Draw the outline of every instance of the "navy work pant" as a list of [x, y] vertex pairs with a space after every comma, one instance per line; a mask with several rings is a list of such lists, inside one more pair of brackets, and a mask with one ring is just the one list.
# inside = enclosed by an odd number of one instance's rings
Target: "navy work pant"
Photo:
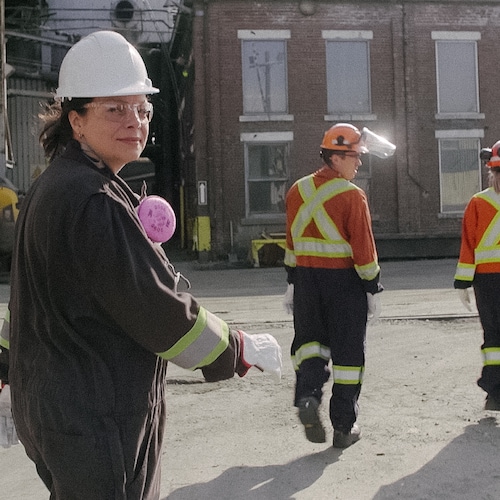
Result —
[[[297, 267], [294, 277], [294, 319], [295, 335], [291, 348], [291, 355], [295, 357], [301, 347], [313, 344], [323, 346], [330, 350], [331, 361], [334, 366], [359, 368], [360, 372], [364, 371], [367, 309], [367, 300], [362, 281], [354, 269], [320, 269]], [[329, 376], [329, 359], [325, 359], [324, 351], [322, 355], [306, 356], [300, 359], [296, 374], [295, 405], [304, 397], [315, 396], [320, 402], [323, 394], [322, 388]], [[345, 432], [350, 430], [357, 418], [359, 396], [361, 388], [361, 380], [357, 383], [339, 383], [335, 377], [330, 402], [330, 418], [334, 428]]]
[[[477, 306], [480, 319], [483, 330], [483, 341], [482, 349], [492, 348], [496, 348], [500, 350], [500, 274], [494, 273], [487, 274], [476, 274], [473, 283]], [[500, 364], [485, 365], [483, 367], [481, 376], [478, 381], [478, 385], [489, 395], [496, 400], [500, 402]]]

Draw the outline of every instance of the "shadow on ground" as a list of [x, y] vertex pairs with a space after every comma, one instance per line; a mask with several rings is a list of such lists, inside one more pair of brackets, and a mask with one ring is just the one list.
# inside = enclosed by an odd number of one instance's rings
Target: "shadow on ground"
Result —
[[[321, 477], [326, 467], [338, 461], [342, 451], [331, 447], [321, 452], [304, 456], [292, 462], [281, 465], [271, 465], [259, 467], [251, 466], [232, 467], [223, 472], [220, 476], [208, 482], [195, 484], [179, 488], [168, 495], [162, 500], [189, 500], [205, 498], [221, 500], [283, 500], [292, 499], [294, 494], [308, 488]], [[245, 450], [242, 450], [242, 461], [244, 458]]]
[[498, 451], [500, 447], [500, 430], [494, 417], [480, 419], [478, 424], [467, 426], [463, 434], [457, 437], [430, 461], [415, 473], [405, 477], [392, 484], [380, 488], [372, 500], [391, 500], [395, 499], [422, 500], [492, 500], [500, 498], [500, 470], [498, 466]]

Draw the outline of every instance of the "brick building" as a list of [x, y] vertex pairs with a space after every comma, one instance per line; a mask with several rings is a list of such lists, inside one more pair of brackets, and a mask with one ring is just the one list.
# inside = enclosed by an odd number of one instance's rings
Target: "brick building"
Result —
[[381, 258], [457, 256], [463, 210], [471, 195], [486, 186], [485, 170], [478, 158], [479, 149], [500, 140], [500, 87], [496, 81], [500, 25], [500, 0], [192, 0], [100, 2], [93, 0], [82, 7], [77, 0], [22, 0], [23, 9], [13, 0], [6, 0], [7, 62], [16, 69], [7, 81], [8, 108], [16, 166], [7, 175], [23, 191], [46, 166], [35, 132], [40, 99], [49, 98], [56, 85], [57, 67], [68, 48], [80, 37], [96, 29], [118, 29], [143, 53], [154, 84], [162, 90], [156, 97], [151, 139], [144, 154], [150, 161], [139, 164], [155, 171], [152, 189], [171, 201], [179, 218], [176, 240], [168, 244], [195, 250], [201, 259], [217, 259], [231, 256], [246, 260], [254, 241], [285, 231], [284, 196], [294, 180], [320, 167], [319, 148], [324, 131], [339, 121], [367, 127], [398, 145], [395, 156], [385, 161], [367, 156], [355, 182], [367, 192], [373, 216], [373, 228]]
[[193, 103], [183, 110], [184, 128], [192, 131], [194, 157], [183, 166], [185, 219], [192, 222], [194, 246], [198, 251], [219, 257], [233, 251], [245, 257], [253, 240], [266, 235], [285, 232], [284, 196], [289, 186], [298, 178], [320, 167], [319, 147], [324, 131], [337, 122], [349, 122], [384, 135], [398, 146], [395, 156], [389, 159], [366, 158], [355, 182], [368, 193], [373, 219], [373, 227], [381, 258], [457, 256], [463, 209], [471, 195], [486, 186], [485, 169], [478, 159], [480, 147], [490, 146], [500, 138], [500, 87], [497, 83], [500, 22], [500, 1], [476, 0], [335, 1], [297, 0], [194, 0], [192, 7], [192, 59], [194, 66]]

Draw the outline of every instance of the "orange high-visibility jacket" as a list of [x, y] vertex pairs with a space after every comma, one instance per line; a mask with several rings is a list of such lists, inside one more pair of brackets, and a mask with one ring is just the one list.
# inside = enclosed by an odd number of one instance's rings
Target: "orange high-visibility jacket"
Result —
[[364, 280], [371, 281], [379, 275], [380, 269], [371, 224], [371, 218], [365, 192], [352, 183], [340, 177], [330, 168], [324, 167], [315, 173], [298, 180], [288, 191], [286, 200], [287, 220], [285, 265], [292, 269], [297, 266], [318, 268], [335, 269], [355, 268], [359, 276]]
[[465, 210], [462, 225], [462, 234], [460, 254], [455, 276], [455, 280], [472, 283], [475, 273], [500, 273], [500, 194], [490, 187], [474, 195], [469, 202]]

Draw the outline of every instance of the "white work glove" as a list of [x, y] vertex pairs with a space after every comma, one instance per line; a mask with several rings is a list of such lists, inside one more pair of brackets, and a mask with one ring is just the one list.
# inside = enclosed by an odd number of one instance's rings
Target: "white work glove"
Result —
[[5, 385], [0, 394], [0, 446], [6, 448], [19, 443], [12, 415], [11, 406], [10, 389], [10, 385]]
[[468, 311], [472, 311], [472, 307], [471, 296], [469, 288], [464, 288], [466, 289], [457, 289], [457, 292], [460, 300], [464, 306]]
[[241, 377], [245, 375], [250, 367], [254, 366], [264, 372], [269, 372], [275, 381], [279, 382], [281, 378], [282, 362], [282, 354], [281, 347], [273, 336], [269, 334], [255, 334], [251, 335], [239, 330], [241, 351], [240, 359], [246, 369], [238, 373]]
[[289, 283], [287, 287], [287, 289], [283, 299], [283, 308], [286, 313], [292, 315], [293, 313], [294, 288], [294, 285]]
[[375, 294], [367, 293], [368, 312], [367, 317], [367, 324], [371, 324], [375, 323], [378, 319], [380, 315], [381, 311], [381, 303], [380, 299], [379, 294]]

